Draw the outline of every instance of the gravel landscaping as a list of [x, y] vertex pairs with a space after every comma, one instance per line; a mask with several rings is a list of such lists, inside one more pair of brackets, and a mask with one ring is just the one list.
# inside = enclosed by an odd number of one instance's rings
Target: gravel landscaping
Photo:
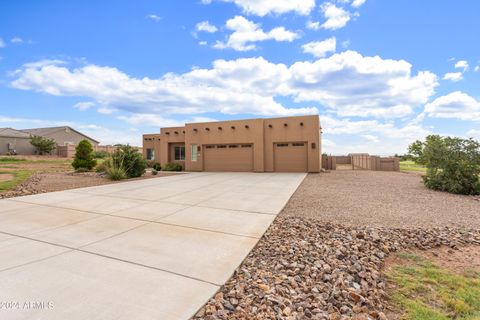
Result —
[[321, 221], [338, 223], [354, 226], [381, 226], [407, 228], [426, 227], [473, 227], [480, 228], [480, 197], [455, 195], [430, 190], [424, 187], [419, 174], [413, 173], [366, 171], [333, 171], [328, 173], [308, 175], [284, 210], [284, 214], [291, 216], [312, 218]]
[[360, 172], [347, 171], [321, 174], [308, 176], [278, 217], [233, 276], [220, 290], [192, 319], [386, 319], [391, 312], [388, 298], [387, 285], [383, 271], [386, 260], [392, 252], [409, 249], [430, 250], [434, 248], [447, 248], [454, 251], [465, 246], [480, 246], [480, 201], [472, 197], [463, 197], [428, 191], [423, 187], [419, 176], [415, 174], [364, 171]]

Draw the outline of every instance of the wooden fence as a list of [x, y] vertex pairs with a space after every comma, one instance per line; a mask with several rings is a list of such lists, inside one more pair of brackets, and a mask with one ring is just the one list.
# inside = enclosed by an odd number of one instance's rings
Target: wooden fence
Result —
[[400, 163], [398, 158], [392, 157], [386, 157], [372, 156], [368, 154], [364, 153], [358, 154], [351, 154], [347, 156], [322, 156], [322, 168], [326, 170], [337, 170], [339, 167], [343, 170], [347, 169], [356, 170], [388, 171], [400, 171]]

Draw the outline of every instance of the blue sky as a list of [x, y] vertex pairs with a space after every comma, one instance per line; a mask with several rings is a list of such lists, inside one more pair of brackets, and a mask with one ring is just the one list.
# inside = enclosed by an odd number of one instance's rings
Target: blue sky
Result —
[[320, 114], [324, 135], [323, 151], [330, 153], [367, 152], [374, 154], [403, 153], [411, 141], [432, 133], [480, 138], [480, 44], [478, 40], [480, 1], [348, 0], [263, 0], [127, 1], [123, 0], [41, 1], [20, 1], [1, 1], [0, 9], [0, 127], [21, 128], [69, 124], [105, 143], [141, 144], [141, 134], [158, 132], [160, 126], [178, 125], [185, 122], [311, 114]]

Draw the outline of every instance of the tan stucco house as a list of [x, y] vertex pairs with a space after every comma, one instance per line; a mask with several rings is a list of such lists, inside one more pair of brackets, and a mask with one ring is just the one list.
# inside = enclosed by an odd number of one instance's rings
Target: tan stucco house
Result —
[[198, 123], [189, 123], [182, 127], [161, 128], [159, 134], [143, 134], [143, 152], [147, 160], [159, 162], [162, 166], [169, 162], [179, 162], [186, 171], [229, 171], [274, 172], [319, 172], [321, 168], [321, 130], [319, 116], [301, 116], [278, 118], [237, 120], [229, 121]]
[[30, 143], [30, 136], [40, 136], [54, 140], [58, 146], [76, 145], [81, 141], [85, 139], [89, 141], [94, 147], [98, 146], [99, 142], [80, 132], [68, 126], [61, 126], [59, 127], [38, 128], [17, 130], [12, 128], [0, 128], [0, 154], [4, 154], [15, 151], [15, 153], [22, 155], [31, 155], [35, 154], [35, 148]]

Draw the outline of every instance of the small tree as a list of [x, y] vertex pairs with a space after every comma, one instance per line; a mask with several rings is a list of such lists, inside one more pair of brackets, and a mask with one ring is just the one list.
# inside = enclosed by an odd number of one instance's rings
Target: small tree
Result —
[[87, 140], [82, 140], [77, 146], [75, 156], [72, 165], [76, 171], [77, 170], [81, 169], [79, 168], [91, 170], [95, 167], [97, 162], [93, 158], [92, 153], [93, 155], [93, 149], [91, 143]]
[[423, 141], [417, 141], [409, 146], [409, 154], [414, 161], [427, 167], [427, 174], [423, 177], [425, 186], [432, 189], [458, 194], [475, 195], [480, 194], [480, 143], [472, 139], [464, 139], [453, 137], [442, 137], [438, 135], [430, 135]]
[[41, 155], [46, 154], [50, 154], [56, 147], [56, 145], [55, 140], [46, 138], [44, 137], [35, 135], [30, 137], [30, 142], [36, 149], [37, 153]]

